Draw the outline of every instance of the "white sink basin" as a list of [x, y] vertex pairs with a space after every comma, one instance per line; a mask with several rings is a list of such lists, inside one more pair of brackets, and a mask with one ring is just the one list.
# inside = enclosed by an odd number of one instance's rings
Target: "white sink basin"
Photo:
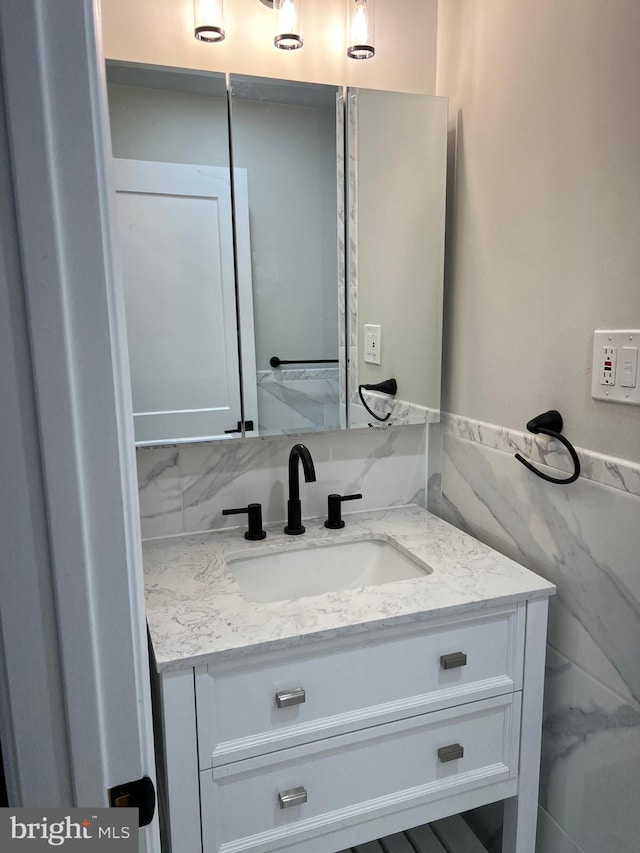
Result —
[[429, 567], [416, 561], [384, 540], [368, 540], [333, 544], [246, 556], [230, 557], [227, 561], [230, 570], [247, 600], [262, 603], [296, 599], [302, 597], [411, 579], [430, 573]]

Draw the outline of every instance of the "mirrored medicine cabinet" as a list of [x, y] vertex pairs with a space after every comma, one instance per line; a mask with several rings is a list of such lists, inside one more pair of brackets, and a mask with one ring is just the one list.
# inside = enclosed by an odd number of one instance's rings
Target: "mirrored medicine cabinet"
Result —
[[[167, 444], [438, 420], [440, 401], [447, 102], [444, 98], [294, 82], [107, 61], [107, 75], [116, 195], [116, 214], [125, 297], [136, 445]], [[357, 387], [396, 378], [396, 396], [363, 391], [370, 412], [362, 407]], [[371, 326], [378, 327], [377, 352], [365, 354]]]

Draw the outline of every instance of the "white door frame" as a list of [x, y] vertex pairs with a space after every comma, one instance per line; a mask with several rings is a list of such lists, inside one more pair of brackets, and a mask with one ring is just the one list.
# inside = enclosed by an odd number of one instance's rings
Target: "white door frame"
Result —
[[[0, 220], [10, 232], [0, 246], [12, 264], [1, 295], [13, 300], [13, 354], [3, 338], [2, 356], [7, 355], [8, 429], [0, 450], [17, 477], [15, 511], [0, 514], [3, 574], [1, 607], [4, 684], [0, 700], [3, 713], [2, 736], [11, 801], [16, 805], [108, 805], [107, 788], [147, 775], [155, 780], [132, 420], [121, 284], [112, 262], [112, 191], [106, 171], [110, 151], [98, 0], [2, 0], [0, 7], [0, 52], [16, 213], [14, 234], [9, 214]], [[144, 834], [147, 850], [159, 850], [157, 818]], [[36, 786], [30, 775], [41, 763], [49, 772], [45, 783]], [[32, 596], [23, 594], [26, 576], [35, 580]], [[0, 175], [7, 162], [0, 142]], [[28, 326], [28, 353], [23, 336], [23, 319]], [[22, 269], [16, 269], [16, 242]], [[46, 702], [52, 715], [43, 721]]]

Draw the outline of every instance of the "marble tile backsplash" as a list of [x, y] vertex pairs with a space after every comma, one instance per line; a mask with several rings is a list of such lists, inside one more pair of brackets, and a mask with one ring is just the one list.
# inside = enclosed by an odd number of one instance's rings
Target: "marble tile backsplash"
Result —
[[415, 503], [425, 506], [426, 458], [426, 426], [420, 425], [396, 428], [355, 430], [231, 440], [206, 444], [139, 448], [137, 454], [141, 525], [143, 539], [237, 526], [243, 522], [238, 516], [221, 516], [224, 508], [245, 506], [250, 502], [261, 502], [264, 521], [279, 521], [285, 519], [288, 484], [288, 460], [290, 448], [299, 440], [307, 445], [314, 459], [317, 481], [306, 485], [301, 474], [301, 494], [304, 518], [325, 514], [328, 493], [363, 493], [363, 499], [352, 504], [354, 511]]
[[555, 583], [558, 591], [550, 606], [540, 799], [542, 821], [538, 837], [538, 853], [637, 853], [640, 834], [640, 817], [635, 803], [640, 785], [640, 510], [640, 465], [578, 449], [584, 475], [571, 486], [552, 485], [534, 476], [514, 459], [515, 450], [557, 476], [570, 468], [563, 449], [551, 440], [450, 415], [430, 432], [428, 507], [444, 518]]

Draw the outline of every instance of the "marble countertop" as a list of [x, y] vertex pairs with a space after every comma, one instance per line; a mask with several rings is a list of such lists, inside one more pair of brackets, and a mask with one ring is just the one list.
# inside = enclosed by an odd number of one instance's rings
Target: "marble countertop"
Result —
[[[550, 595], [556, 591], [554, 585], [416, 505], [345, 515], [346, 527], [338, 531], [325, 529], [323, 519], [305, 520], [306, 534], [294, 537], [284, 534], [282, 523], [266, 525], [267, 539], [255, 543], [245, 540], [242, 528], [150, 540], [143, 543], [147, 619], [158, 671], [174, 670], [208, 663], [215, 658], [235, 656], [312, 640], [367, 631], [385, 624], [402, 624]], [[432, 569], [429, 574], [408, 580], [272, 603], [251, 603], [244, 598], [224, 559], [249, 555], [251, 551], [286, 551], [370, 539], [385, 539]]]

